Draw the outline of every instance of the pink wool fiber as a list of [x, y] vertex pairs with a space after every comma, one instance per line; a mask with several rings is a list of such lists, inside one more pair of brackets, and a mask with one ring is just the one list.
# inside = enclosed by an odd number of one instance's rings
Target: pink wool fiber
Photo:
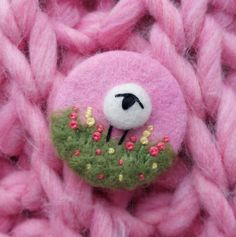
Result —
[[[0, 168], [0, 237], [184, 237], [236, 237], [236, 105], [236, 0], [46, 0], [0, 0]], [[71, 171], [56, 155], [49, 132], [49, 113], [56, 107], [61, 107], [66, 99], [60, 101], [57, 97], [62, 86], [80, 66], [95, 55], [117, 49], [137, 54], [150, 59], [160, 67], [173, 82], [173, 91], [178, 88], [185, 101], [187, 108], [187, 127], [182, 125], [174, 144], [178, 148], [183, 137], [183, 143], [179, 150], [178, 158], [172, 168], [164, 174], [151, 186], [133, 191], [115, 191], [92, 188]], [[63, 94], [68, 97], [68, 101], [72, 102], [73, 96], [67, 93]], [[79, 88], [73, 92], [80, 94]]]

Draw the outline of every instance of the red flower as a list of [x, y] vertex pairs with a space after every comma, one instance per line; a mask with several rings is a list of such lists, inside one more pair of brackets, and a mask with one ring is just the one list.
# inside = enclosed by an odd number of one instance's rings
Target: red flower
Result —
[[102, 173], [101, 173], [97, 176], [99, 180], [103, 180], [105, 177], [106, 176]]
[[78, 108], [75, 106], [73, 106], [72, 109], [73, 112], [77, 113], [78, 112]]
[[157, 144], [158, 149], [160, 150], [164, 150], [165, 148], [165, 143], [161, 142]]
[[134, 135], [130, 137], [130, 141], [134, 143], [137, 141], [137, 137]]
[[170, 141], [169, 137], [167, 136], [166, 135], [163, 139], [164, 142], [167, 143]]
[[102, 154], [102, 150], [100, 149], [96, 149], [96, 155], [101, 155]]
[[123, 159], [119, 159], [118, 163], [120, 167], [121, 166], [122, 166], [124, 162]]
[[76, 156], [80, 156], [80, 150], [79, 149], [75, 151], [74, 154]]
[[70, 114], [70, 118], [73, 119], [77, 119], [77, 113], [73, 112]]
[[154, 146], [153, 146], [149, 148], [149, 154], [152, 156], [157, 156], [159, 152], [158, 148]]
[[69, 124], [69, 126], [73, 129], [77, 129], [78, 128], [78, 124], [77, 121], [71, 121]]
[[140, 174], [139, 176], [139, 180], [142, 181], [146, 178], [145, 177], [144, 174]]
[[134, 143], [132, 142], [126, 142], [125, 144], [125, 148], [129, 151], [133, 150], [134, 148]]
[[104, 129], [103, 125], [98, 125], [97, 127], [97, 131], [100, 133], [102, 133]]
[[94, 141], [98, 142], [101, 138], [101, 133], [97, 132], [94, 132], [92, 136]]

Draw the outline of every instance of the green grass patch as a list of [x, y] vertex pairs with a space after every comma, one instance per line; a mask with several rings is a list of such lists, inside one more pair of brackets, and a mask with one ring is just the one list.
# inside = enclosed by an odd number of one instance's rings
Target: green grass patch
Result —
[[[66, 110], [57, 112], [52, 115], [51, 120], [51, 129], [52, 139], [58, 154], [61, 158], [67, 162], [69, 166], [85, 180], [93, 186], [116, 189], [127, 189], [131, 190], [139, 186], [150, 184], [157, 176], [170, 167], [175, 157], [175, 154], [170, 144], [167, 143], [164, 150], [160, 152], [155, 158], [149, 154], [149, 148], [157, 143], [150, 143], [147, 145], [142, 145], [138, 139], [132, 152], [126, 149], [124, 144], [118, 146], [118, 139], [112, 138], [110, 142], [105, 141], [107, 132], [106, 128], [101, 134], [101, 138], [98, 142], [94, 141], [92, 135], [97, 129], [96, 125], [90, 127], [86, 124], [81, 124], [79, 117], [76, 120], [78, 124], [78, 129], [72, 129], [69, 125], [71, 120], [70, 115], [73, 109], [68, 109]], [[96, 155], [96, 149], [100, 149], [102, 151], [102, 155]], [[112, 147], [115, 151], [112, 155], [107, 151]], [[75, 150], [80, 150], [80, 156], [75, 155]], [[119, 165], [119, 160], [123, 159], [123, 165]]]

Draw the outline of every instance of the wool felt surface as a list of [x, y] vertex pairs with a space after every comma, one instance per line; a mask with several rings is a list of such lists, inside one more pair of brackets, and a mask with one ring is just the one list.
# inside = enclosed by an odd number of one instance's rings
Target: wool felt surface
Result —
[[[133, 190], [138, 187], [144, 187], [154, 182], [159, 175], [167, 170], [172, 165], [176, 155], [169, 143], [169, 139], [167, 138], [157, 142], [150, 142], [143, 144], [140, 140], [135, 137], [128, 137], [128, 141], [123, 144], [118, 145], [118, 139], [112, 137], [107, 143], [106, 138], [107, 132], [103, 126], [93, 123], [81, 124], [79, 114], [75, 116], [74, 107], [65, 111], [61, 111], [54, 113], [51, 119], [51, 132], [54, 145], [60, 158], [64, 160], [67, 164], [73, 170], [88, 183], [94, 187], [99, 187], [113, 189], [124, 189]], [[144, 132], [146, 140], [152, 130], [152, 127], [150, 125]], [[70, 125], [76, 122], [77, 126]]]
[[128, 83], [126, 84], [122, 84], [115, 87], [110, 90], [107, 94], [104, 99], [103, 108], [103, 112], [110, 124], [116, 128], [125, 130], [128, 129], [132, 129], [137, 128], [145, 124], [148, 119], [150, 115], [152, 110], [152, 106], [151, 101], [149, 96], [143, 88], [136, 84], [132, 83]]
[[[161, 64], [147, 56], [132, 52], [116, 51], [103, 53], [98, 54], [86, 60], [74, 68], [57, 90], [53, 99], [51, 112], [74, 106], [78, 106], [81, 112], [85, 112], [87, 107], [92, 106], [95, 119], [108, 128], [109, 124], [103, 112], [103, 107], [104, 99], [108, 91], [116, 86], [127, 83], [136, 83], [144, 89], [150, 97], [152, 106], [152, 111], [150, 116], [145, 125], [154, 125], [154, 130], [149, 140], [156, 140], [160, 139], [166, 135], [170, 137], [170, 142], [176, 152], [180, 148], [185, 132], [187, 115], [185, 102], [181, 91], [178, 84], [172, 75]], [[145, 127], [141, 127], [130, 131], [131, 134], [140, 137]], [[122, 132], [116, 128], [112, 136], [121, 136]]]

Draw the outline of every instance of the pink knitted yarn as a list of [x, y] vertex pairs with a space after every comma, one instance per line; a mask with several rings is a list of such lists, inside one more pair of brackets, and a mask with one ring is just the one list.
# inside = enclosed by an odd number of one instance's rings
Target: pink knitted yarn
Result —
[[[0, 137], [0, 237], [76, 237], [80, 236], [93, 237], [236, 237], [236, 186], [236, 19], [236, 0], [57, 0], [0, 0], [0, 7]], [[188, 125], [184, 143], [176, 164], [154, 184], [147, 189], [130, 192], [124, 191], [105, 191], [92, 188], [83, 182], [56, 157], [51, 142], [48, 125], [48, 113], [51, 109], [49, 102], [64, 79], [81, 61], [97, 53], [116, 49], [133, 51], [150, 56], [163, 64], [177, 80], [184, 95], [188, 108]]]

